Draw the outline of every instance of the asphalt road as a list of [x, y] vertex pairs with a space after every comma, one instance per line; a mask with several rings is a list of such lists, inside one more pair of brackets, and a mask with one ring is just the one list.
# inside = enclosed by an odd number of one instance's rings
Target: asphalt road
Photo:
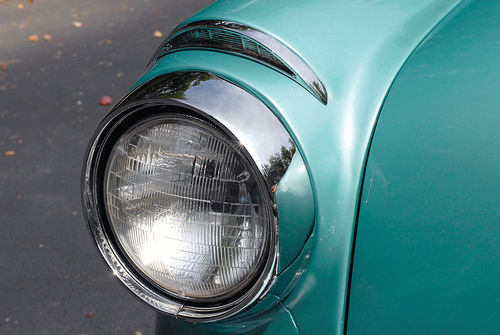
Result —
[[42, 1], [0, 0], [0, 334], [122, 334], [153, 334], [155, 313], [133, 296], [113, 277], [97, 252], [83, 219], [80, 201], [80, 172], [84, 152], [91, 134], [108, 109], [99, 105], [100, 98], [106, 94], [117, 101], [144, 71], [146, 62], [162, 39], [154, 37], [154, 30], [163, 31], [163, 36], [184, 19], [212, 1], [208, 0], [120, 0], [46, 0]]

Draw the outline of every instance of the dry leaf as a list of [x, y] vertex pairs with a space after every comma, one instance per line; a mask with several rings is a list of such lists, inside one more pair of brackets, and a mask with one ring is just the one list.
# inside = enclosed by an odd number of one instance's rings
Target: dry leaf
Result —
[[27, 0], [29, 4], [30, 2], [30, 4], [33, 3], [33, 0]]
[[24, 5], [22, 4], [18, 4], [17, 7], [19, 9], [23, 9], [24, 7]]
[[154, 33], [154, 37], [159, 38], [163, 37], [162, 36], [162, 32], [158, 30], [155, 30]]
[[14, 156], [15, 152], [13, 151], [7, 151], [3, 154], [8, 157], [9, 156]]
[[87, 318], [92, 318], [94, 316], [94, 312], [90, 312], [87, 314]]
[[31, 35], [30, 35], [28, 39], [31, 42], [35, 42], [39, 40], [39, 36], [35, 34]]
[[108, 45], [112, 44], [112, 41], [109, 39], [104, 39], [106, 40], [102, 40], [97, 43], [100, 45], [104, 45], [104, 44]]
[[99, 104], [103, 106], [107, 106], [111, 104], [112, 102], [112, 98], [108, 96], [104, 96], [100, 99]]
[[52, 38], [51, 34], [48, 33], [43, 35], [43, 40], [47, 41], [51, 41], [52, 39]]
[[121, 77], [125, 74], [122, 72], [120, 72], [116, 74], [116, 77], [120, 78]]
[[2, 65], [1, 67], [3, 71], [6, 71], [7, 69], [7, 65]]
[[73, 20], [72, 25], [77, 28], [81, 28], [82, 26], [82, 22], [78, 21], [74, 21]]

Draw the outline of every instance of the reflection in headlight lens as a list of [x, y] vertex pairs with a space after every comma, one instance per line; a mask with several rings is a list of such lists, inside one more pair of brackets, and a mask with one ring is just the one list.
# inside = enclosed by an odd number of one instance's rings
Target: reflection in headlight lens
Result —
[[105, 172], [104, 189], [108, 217], [114, 234], [122, 250], [140, 272], [162, 289], [181, 298], [200, 300], [223, 298], [236, 294], [257, 276], [263, 261], [269, 232], [270, 213], [262, 185], [255, 173], [254, 167], [238, 147], [223, 132], [204, 121], [192, 118], [173, 115], [142, 122], [134, 126], [119, 139], [112, 149]]

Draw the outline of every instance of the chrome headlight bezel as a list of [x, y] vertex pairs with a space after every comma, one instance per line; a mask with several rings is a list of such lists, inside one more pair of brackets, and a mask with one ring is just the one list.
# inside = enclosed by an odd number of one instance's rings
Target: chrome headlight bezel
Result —
[[[277, 217], [272, 188], [274, 181], [265, 181], [262, 164], [269, 155], [269, 149], [255, 143], [256, 138], [263, 136], [262, 127], [248, 127], [248, 123], [242, 122], [237, 114], [230, 115], [226, 110], [236, 101], [238, 106], [248, 106], [247, 110], [239, 112], [251, 114], [253, 120], [258, 120], [257, 125], [262, 124], [272, 130], [270, 141], [276, 142], [276, 137], [281, 140], [270, 146], [294, 145], [283, 125], [265, 105], [249, 93], [234, 85], [211, 74], [194, 72], [179, 72], [154, 79], [133, 91], [115, 107], [99, 126], [89, 146], [84, 164], [82, 186], [85, 215], [98, 248], [106, 261], [120, 281], [142, 300], [164, 313], [196, 322], [214, 321], [229, 317], [251, 306], [264, 297], [276, 279], [278, 258], [278, 232]], [[267, 202], [273, 218], [269, 224], [269, 235], [260, 274], [253, 279], [237, 296], [230, 297], [225, 301], [209, 302], [191, 301], [174, 296], [160, 289], [138, 271], [126, 257], [116, 241], [107, 219], [103, 198], [103, 175], [110, 149], [119, 137], [135, 122], [150, 117], [157, 117], [163, 113], [178, 113], [203, 120], [213, 125], [242, 145], [242, 149], [254, 163], [256, 171], [260, 171], [262, 180], [267, 187], [268, 198]], [[197, 85], [190, 85], [181, 100], [166, 94], [158, 97], [158, 86], [178, 80], [198, 81]], [[212, 99], [222, 98], [224, 103], [208, 105], [195, 86], [199, 86], [200, 81], [211, 88]], [[170, 88], [168, 84], [162, 87]]]

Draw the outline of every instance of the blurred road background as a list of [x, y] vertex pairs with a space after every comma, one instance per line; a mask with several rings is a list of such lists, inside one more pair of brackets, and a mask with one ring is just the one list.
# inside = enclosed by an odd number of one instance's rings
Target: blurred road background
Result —
[[115, 280], [97, 252], [82, 216], [80, 200], [80, 171], [84, 152], [93, 131], [109, 108], [98, 105], [102, 96], [110, 96], [116, 103], [145, 70], [146, 62], [164, 37], [181, 21], [211, 2], [207, 0], [58, 0], [0, 0], [0, 334], [123, 334], [153, 334], [155, 313], [141, 303]]

